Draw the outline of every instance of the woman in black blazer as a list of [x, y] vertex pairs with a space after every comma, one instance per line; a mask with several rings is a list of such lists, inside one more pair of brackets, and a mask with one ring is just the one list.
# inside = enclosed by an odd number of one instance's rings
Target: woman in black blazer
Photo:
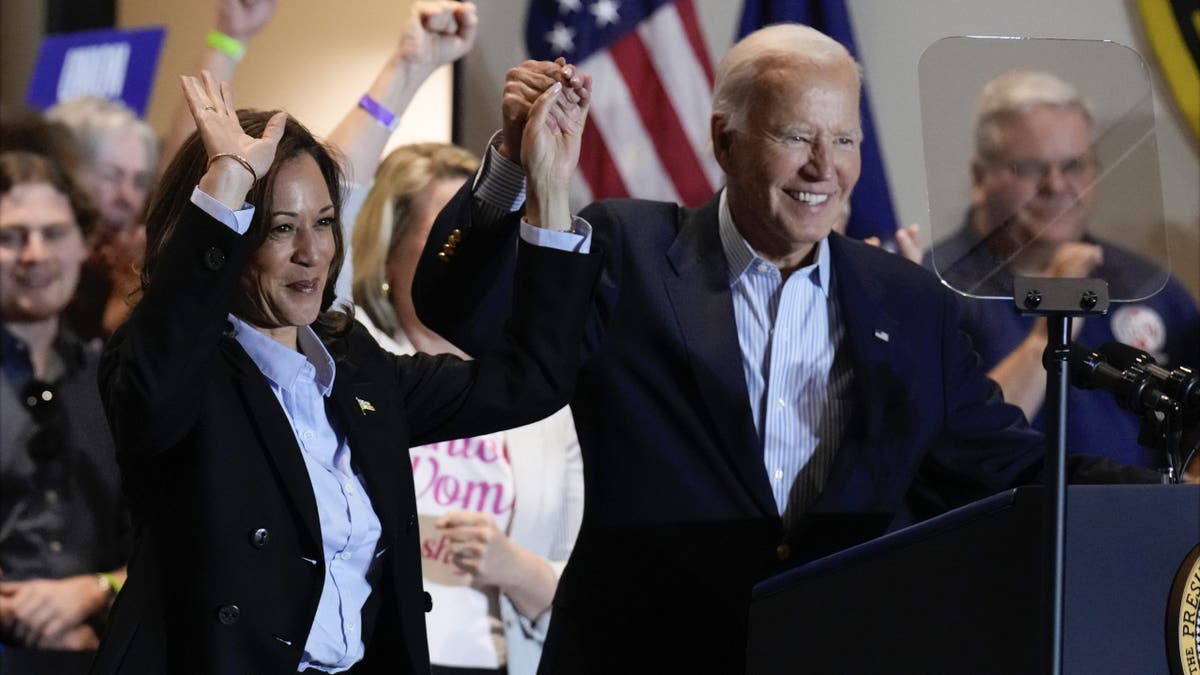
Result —
[[[167, 169], [147, 219], [147, 251], [141, 303], [105, 349], [99, 380], [136, 526], [135, 550], [93, 673], [285, 673], [289, 672], [428, 673], [424, 615], [430, 604], [422, 589], [411, 467], [405, 447], [522, 425], [555, 411], [568, 400], [597, 257], [523, 244], [508, 346], [474, 362], [443, 356], [396, 357], [381, 350], [347, 314], [331, 307], [343, 253], [338, 169], [328, 150], [285, 114], [234, 112], [228, 87], [205, 73], [203, 79], [184, 78], [185, 97], [199, 128]], [[529, 224], [568, 226], [564, 188], [577, 154], [588, 95], [565, 96], [558, 85], [544, 92], [532, 108], [523, 141], [533, 201]]]

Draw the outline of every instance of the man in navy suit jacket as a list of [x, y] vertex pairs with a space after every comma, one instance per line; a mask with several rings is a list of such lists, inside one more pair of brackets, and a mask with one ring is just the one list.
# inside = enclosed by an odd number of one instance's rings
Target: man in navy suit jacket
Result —
[[[1043, 440], [982, 372], [968, 339], [958, 329], [957, 303], [931, 274], [902, 258], [830, 233], [859, 175], [859, 70], [843, 46], [807, 26], [783, 25], [757, 31], [734, 46], [718, 70], [711, 127], [715, 152], [728, 187], [695, 212], [673, 204], [633, 200], [600, 202], [581, 211], [606, 262], [584, 346], [586, 358], [572, 405], [585, 462], [585, 514], [581, 531], [556, 596], [540, 672], [742, 672], [751, 586], [775, 571], [873, 537], [895, 526], [1028, 480], [1039, 470]], [[413, 293], [422, 320], [471, 353], [495, 341], [507, 315], [516, 212], [500, 220], [487, 217], [488, 192], [516, 154], [503, 144], [492, 151], [475, 184], [467, 186], [440, 215], [417, 274]], [[546, 63], [542, 76], [509, 74], [542, 87], [570, 72]]]

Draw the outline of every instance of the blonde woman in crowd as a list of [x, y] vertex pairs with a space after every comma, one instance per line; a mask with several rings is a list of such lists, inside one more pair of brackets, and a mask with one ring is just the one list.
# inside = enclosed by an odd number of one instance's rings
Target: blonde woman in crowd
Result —
[[[581, 523], [583, 498], [582, 461], [570, 412], [565, 408], [544, 421], [506, 431], [410, 449], [419, 517], [422, 561], [425, 589], [434, 596], [434, 609], [426, 618], [434, 674], [497, 672], [532, 675], [537, 667], [557, 580], [569, 554]], [[400, 353], [465, 354], [417, 320], [410, 295], [415, 266], [437, 213], [478, 167], [479, 161], [467, 151], [449, 144], [426, 143], [399, 147], [378, 168], [374, 184], [355, 223], [353, 235], [355, 314], [384, 348]]]

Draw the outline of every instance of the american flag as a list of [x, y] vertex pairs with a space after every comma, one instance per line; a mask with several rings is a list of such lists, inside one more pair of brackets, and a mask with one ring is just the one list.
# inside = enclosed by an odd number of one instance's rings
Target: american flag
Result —
[[574, 200], [582, 204], [599, 198], [632, 197], [665, 200], [698, 207], [721, 187], [725, 179], [710, 150], [709, 137], [713, 69], [696, 16], [693, 0], [533, 0], [530, 4], [526, 30], [526, 47], [532, 59], [549, 60], [562, 56], [594, 77], [593, 100], [585, 133]]

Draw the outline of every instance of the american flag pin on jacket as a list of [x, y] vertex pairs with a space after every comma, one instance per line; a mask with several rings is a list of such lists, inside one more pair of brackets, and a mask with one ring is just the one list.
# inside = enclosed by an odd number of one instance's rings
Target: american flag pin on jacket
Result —
[[355, 397], [360, 409], [360, 411], [364, 414], [368, 412], [375, 412], [376, 410], [371, 402], [360, 398]]
[[884, 342], [888, 342], [890, 338], [888, 333], [880, 329], [876, 329], [874, 332], [874, 336], [878, 339]]

